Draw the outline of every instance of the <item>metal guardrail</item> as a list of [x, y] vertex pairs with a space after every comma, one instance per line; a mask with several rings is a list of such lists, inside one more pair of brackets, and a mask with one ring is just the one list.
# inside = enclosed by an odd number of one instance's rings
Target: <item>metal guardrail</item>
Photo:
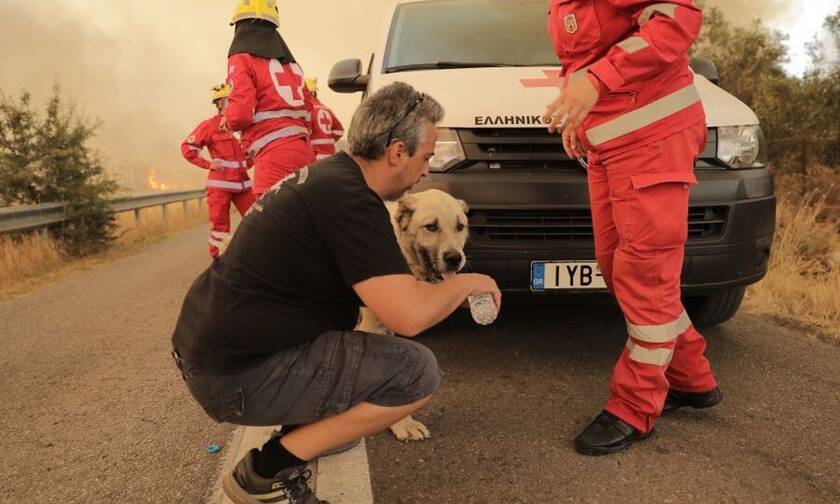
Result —
[[[35, 229], [59, 223], [66, 219], [66, 211], [64, 203], [47, 203], [35, 205], [27, 205], [12, 207], [0, 208], [0, 234]], [[115, 198], [110, 201], [111, 207], [115, 213], [134, 211], [136, 221], [140, 221], [140, 211], [145, 208], [161, 206], [165, 215], [167, 205], [180, 202], [185, 205], [189, 201], [196, 199], [200, 200], [206, 197], [205, 190], [160, 192], [146, 193], [125, 197]]]

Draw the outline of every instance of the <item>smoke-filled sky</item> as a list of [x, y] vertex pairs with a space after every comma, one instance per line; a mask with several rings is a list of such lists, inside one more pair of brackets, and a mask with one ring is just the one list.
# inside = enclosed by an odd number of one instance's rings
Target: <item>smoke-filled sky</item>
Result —
[[[109, 166], [132, 189], [141, 190], [148, 171], [153, 168], [169, 187], [199, 187], [205, 174], [180, 158], [179, 144], [199, 121], [215, 113], [209, 101], [209, 87], [224, 80], [227, 50], [234, 30], [228, 24], [236, 0], [148, 0], [141, 2], [105, 0], [60, 0], [52, 2], [34, 2], [27, 0], [0, 0], [0, 42], [5, 50], [0, 62], [0, 91], [17, 95], [24, 88], [32, 92], [35, 103], [42, 104], [55, 81], [85, 116], [103, 121], [95, 143]], [[280, 0], [282, 33], [307, 74], [320, 77], [322, 98], [347, 125], [361, 95], [337, 95], [326, 87], [327, 74], [334, 62], [347, 58], [360, 58], [366, 63], [382, 35], [386, 11], [395, 0]], [[720, 7], [731, 21], [742, 24], [756, 18], [791, 35], [792, 72], [801, 72], [807, 64], [801, 47], [817, 33], [825, 16], [836, 10], [839, 0], [817, 2], [805, 0], [708, 0], [707, 4]]]

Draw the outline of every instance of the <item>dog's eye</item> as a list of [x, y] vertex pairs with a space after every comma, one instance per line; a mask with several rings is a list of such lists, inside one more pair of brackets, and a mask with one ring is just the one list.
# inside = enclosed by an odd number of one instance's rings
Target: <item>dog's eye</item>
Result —
[[458, 223], [456, 226], [456, 231], [459, 232], [463, 231], [465, 229], [465, 225], [461, 223]]
[[427, 230], [431, 232], [437, 232], [439, 228], [437, 223], [435, 222], [423, 226], [427, 229], [425, 230]]

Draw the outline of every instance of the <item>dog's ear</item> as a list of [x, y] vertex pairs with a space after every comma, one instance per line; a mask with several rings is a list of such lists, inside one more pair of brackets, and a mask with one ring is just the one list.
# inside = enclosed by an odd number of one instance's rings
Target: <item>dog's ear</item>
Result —
[[467, 214], [469, 211], [469, 207], [466, 201], [459, 199], [458, 202], [461, 206], [464, 213]]
[[410, 194], [404, 194], [398, 201], [398, 207], [396, 216], [396, 220], [401, 230], [406, 231], [411, 218], [415, 210], [416, 197]]

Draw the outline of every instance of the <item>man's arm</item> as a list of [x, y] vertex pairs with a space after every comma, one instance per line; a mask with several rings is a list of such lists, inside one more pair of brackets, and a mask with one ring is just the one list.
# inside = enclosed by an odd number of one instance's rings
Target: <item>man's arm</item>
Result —
[[409, 337], [413, 337], [442, 321], [463, 303], [468, 296], [486, 293], [492, 293], [497, 306], [501, 307], [501, 294], [494, 280], [486, 275], [474, 274], [460, 274], [436, 284], [423, 282], [408, 274], [399, 274], [374, 277], [355, 284], [353, 288], [365, 304], [379, 319], [383, 323], [397, 333]]
[[242, 131], [252, 123], [257, 100], [255, 82], [256, 78], [247, 55], [243, 54], [237, 54], [229, 57], [227, 82], [232, 88], [224, 114], [227, 128], [232, 131]]
[[675, 61], [684, 56], [699, 34], [702, 23], [702, 11], [689, 0], [673, 0], [667, 3], [659, 3], [648, 0], [607, 0], [616, 7], [633, 13], [633, 20], [639, 28], [637, 32], [613, 46], [605, 56], [593, 64], [589, 69], [611, 92], [629, 83], [635, 82], [656, 74]]
[[201, 154], [206, 143], [204, 122], [195, 129], [181, 145], [182, 156], [191, 163], [203, 169], [211, 169], [211, 162], [201, 156]]

